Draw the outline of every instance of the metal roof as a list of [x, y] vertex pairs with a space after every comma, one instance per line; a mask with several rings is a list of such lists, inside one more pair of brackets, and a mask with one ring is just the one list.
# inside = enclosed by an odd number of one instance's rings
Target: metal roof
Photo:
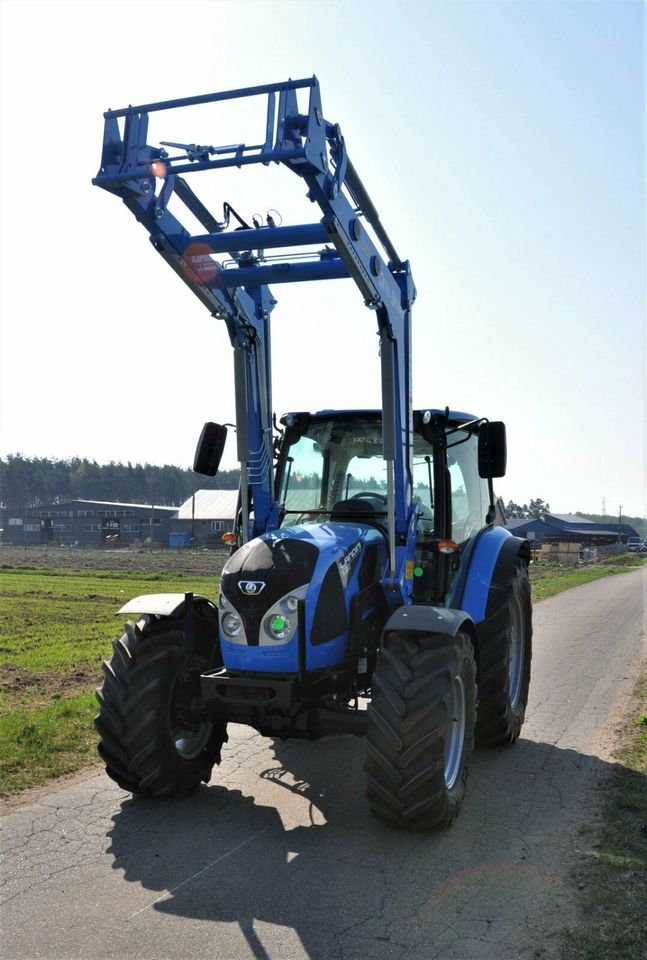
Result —
[[235, 518], [238, 495], [238, 490], [199, 490], [194, 493], [195, 501], [195, 510], [193, 514], [193, 497], [188, 498], [180, 507], [177, 516], [178, 520], [191, 520], [193, 515], [197, 520], [234, 520]]
[[174, 513], [179, 509], [175, 506], [154, 505], [135, 502], [101, 501], [78, 498], [69, 498], [54, 503], [40, 504], [34, 504], [27, 509], [36, 509], [43, 510], [52, 509], [77, 504], [81, 504], [102, 507], [137, 508]]
[[561, 523], [574, 524], [580, 527], [588, 524], [595, 525], [593, 521], [583, 517], [575, 515], [568, 515], [548, 514], [547, 516], [549, 523], [551, 519], [558, 521]]
[[569, 515], [570, 522], [558, 515], [548, 515], [544, 521], [532, 518], [522, 519], [510, 519], [505, 523], [509, 530], [517, 535], [532, 531], [541, 534], [545, 537], [558, 538], [569, 538], [578, 537], [585, 541], [609, 541], [618, 539], [618, 525], [606, 525]]

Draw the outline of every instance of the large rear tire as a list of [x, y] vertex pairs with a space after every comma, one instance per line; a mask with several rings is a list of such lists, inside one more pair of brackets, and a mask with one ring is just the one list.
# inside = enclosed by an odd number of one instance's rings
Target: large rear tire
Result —
[[505, 600], [480, 637], [479, 648], [478, 704], [476, 731], [476, 742], [483, 745], [509, 744], [514, 742], [519, 736], [526, 712], [531, 670], [532, 644], [532, 615], [531, 592], [527, 566], [518, 560], [513, 570], [507, 590]]
[[372, 812], [377, 818], [397, 826], [417, 830], [428, 830], [448, 827], [458, 814], [462, 803], [473, 746], [476, 705], [475, 661], [471, 640], [460, 631], [457, 636], [396, 634], [380, 652], [372, 682], [372, 700], [368, 708], [367, 757], [365, 766], [368, 799]]
[[197, 604], [193, 612], [194, 670], [187, 670], [185, 620], [181, 618], [145, 618], [137, 623], [127, 622], [124, 635], [113, 641], [113, 653], [103, 665], [103, 682], [97, 693], [99, 712], [94, 721], [101, 739], [98, 748], [109, 776], [124, 789], [148, 797], [183, 797], [193, 792], [203, 780], [208, 783], [214, 763], [219, 763], [222, 744], [227, 740], [226, 724], [192, 720], [190, 713], [191, 698], [198, 694], [197, 671], [217, 666], [219, 661], [217, 642], [217, 614], [208, 604]]

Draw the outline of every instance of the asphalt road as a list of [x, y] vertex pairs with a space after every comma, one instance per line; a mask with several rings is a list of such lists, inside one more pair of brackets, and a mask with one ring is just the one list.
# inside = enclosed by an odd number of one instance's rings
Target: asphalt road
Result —
[[555, 956], [558, 930], [573, 921], [580, 890], [573, 872], [585, 850], [580, 828], [596, 816], [596, 784], [608, 769], [599, 739], [642, 654], [644, 640], [645, 570], [601, 580], [536, 604], [533, 675], [528, 720], [515, 747], [476, 750], [462, 814], [447, 833], [415, 836], [386, 828], [369, 817], [363, 794], [363, 740], [336, 737], [314, 743], [277, 744], [234, 726], [228, 749], [211, 785], [186, 801], [140, 801], [128, 796], [96, 769], [3, 817], [2, 953], [4, 958], [176, 960], [304, 960], [398, 960], [513, 960]]

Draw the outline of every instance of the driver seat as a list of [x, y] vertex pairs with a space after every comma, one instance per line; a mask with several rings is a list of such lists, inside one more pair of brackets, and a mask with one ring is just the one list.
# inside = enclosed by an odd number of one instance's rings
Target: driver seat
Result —
[[331, 513], [331, 521], [338, 521], [351, 520], [360, 517], [366, 518], [367, 516], [374, 517], [376, 513], [374, 505], [370, 500], [357, 498], [338, 501], [333, 507]]

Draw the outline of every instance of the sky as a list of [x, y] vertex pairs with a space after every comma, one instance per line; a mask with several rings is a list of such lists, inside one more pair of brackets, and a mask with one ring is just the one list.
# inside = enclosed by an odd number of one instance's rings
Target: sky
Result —
[[[645, 508], [645, 8], [641, 2], [524, 2], [383, 2], [379, 0], [120, 0], [81, 2], [0, 0], [0, 205], [0, 454], [190, 465], [202, 423], [234, 419], [232, 356], [224, 322], [215, 320], [151, 248], [146, 233], [118, 199], [90, 184], [99, 167], [105, 109], [314, 75], [318, 76], [326, 119], [340, 124], [350, 155], [401, 258], [410, 260], [418, 295], [413, 314], [413, 406], [450, 407], [508, 423], [508, 474], [495, 485], [504, 500], [544, 499], [555, 512], [583, 511], [642, 516]], [[276, 411], [380, 406], [376, 321], [351, 281], [275, 287], [272, 352]], [[191, 183], [217, 217], [227, 200], [246, 218], [276, 208], [286, 224], [314, 218], [300, 179], [283, 168], [197, 174]], [[257, 115], [246, 108], [242, 114], [157, 115], [150, 138], [221, 144], [251, 138]], [[234, 465], [234, 439], [226, 450], [224, 466]]]

